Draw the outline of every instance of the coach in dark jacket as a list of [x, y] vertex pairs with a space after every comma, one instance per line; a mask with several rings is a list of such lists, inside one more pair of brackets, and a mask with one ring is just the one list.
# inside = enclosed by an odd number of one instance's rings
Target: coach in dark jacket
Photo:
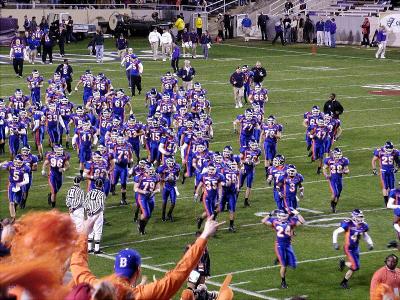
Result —
[[63, 64], [61, 64], [56, 68], [56, 72], [58, 72], [62, 75], [60, 76], [65, 79], [67, 84], [67, 90], [70, 96], [71, 92], [71, 87], [73, 71], [72, 67], [69, 64], [68, 59], [64, 59], [64, 60]]
[[267, 74], [267, 73], [264, 67], [262, 67], [261, 62], [257, 61], [256, 64], [251, 70], [253, 73], [253, 80], [255, 84], [259, 84], [263, 81]]
[[336, 94], [334, 93], [332, 93], [329, 98], [329, 99], [324, 105], [324, 113], [327, 114], [331, 114], [332, 117], [336, 119], [339, 119], [339, 116], [343, 113], [344, 109], [340, 102], [336, 100]]
[[269, 19], [269, 17], [268, 16], [263, 14], [263, 12], [262, 11], [258, 18], [257, 24], [260, 29], [262, 37], [262, 40], [267, 40], [267, 22]]

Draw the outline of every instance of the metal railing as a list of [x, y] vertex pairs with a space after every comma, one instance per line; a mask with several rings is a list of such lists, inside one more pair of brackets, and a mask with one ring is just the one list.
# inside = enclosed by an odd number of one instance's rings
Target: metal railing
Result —
[[[227, 7], [231, 6], [232, 5], [237, 5], [239, 0], [235, 0], [228, 2], [225, 1], [227, 0], [219, 0], [211, 5], [207, 5], [207, 8], [209, 8], [207, 11], [209, 14], [220, 11], [224, 13], [226, 12]], [[212, 7], [214, 8], [211, 8]]]

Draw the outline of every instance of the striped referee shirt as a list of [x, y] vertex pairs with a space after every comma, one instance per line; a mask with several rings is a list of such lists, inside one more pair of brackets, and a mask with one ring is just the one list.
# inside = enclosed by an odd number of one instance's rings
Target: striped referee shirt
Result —
[[89, 216], [92, 216], [104, 210], [104, 204], [106, 197], [104, 192], [100, 190], [96, 189], [93, 189], [87, 193], [84, 201], [83, 205], [86, 211]]
[[69, 208], [74, 210], [82, 206], [84, 201], [85, 196], [83, 191], [79, 186], [75, 185], [68, 190], [66, 198], [66, 206]]

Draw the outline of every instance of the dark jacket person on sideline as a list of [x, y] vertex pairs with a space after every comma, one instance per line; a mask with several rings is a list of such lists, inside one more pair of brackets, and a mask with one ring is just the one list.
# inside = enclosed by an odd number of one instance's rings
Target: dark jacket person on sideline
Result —
[[339, 116], [343, 113], [344, 109], [340, 102], [336, 100], [336, 94], [334, 93], [332, 93], [329, 98], [329, 99], [324, 105], [324, 113], [327, 114], [331, 114], [333, 118], [338, 119], [339, 119]]

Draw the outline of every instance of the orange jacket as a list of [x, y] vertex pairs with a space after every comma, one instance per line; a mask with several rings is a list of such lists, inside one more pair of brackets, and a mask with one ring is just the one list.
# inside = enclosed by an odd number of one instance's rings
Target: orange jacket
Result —
[[385, 266], [376, 271], [373, 276], [371, 280], [370, 291], [370, 298], [375, 300], [376, 299], [382, 299], [378, 297], [377, 289], [378, 291], [381, 283], [385, 285], [392, 291], [396, 288], [400, 291], [400, 269], [396, 268], [394, 271], [390, 270]]
[[166, 299], [170, 299], [176, 294], [188, 277], [190, 273], [198, 263], [202, 255], [207, 243], [206, 239], [198, 238], [196, 241], [184, 255], [173, 270], [167, 272], [163, 278], [149, 284], [131, 287], [128, 280], [113, 274], [101, 280], [96, 278], [91, 272], [88, 266], [87, 243], [87, 235], [81, 235], [78, 241], [77, 246], [71, 258], [70, 266], [75, 284], [84, 283], [95, 285], [101, 281], [106, 280], [112, 283], [115, 287], [117, 291], [117, 299], [122, 299], [129, 293], [133, 293], [136, 300], [152, 300], [156, 299], [161, 300]]

